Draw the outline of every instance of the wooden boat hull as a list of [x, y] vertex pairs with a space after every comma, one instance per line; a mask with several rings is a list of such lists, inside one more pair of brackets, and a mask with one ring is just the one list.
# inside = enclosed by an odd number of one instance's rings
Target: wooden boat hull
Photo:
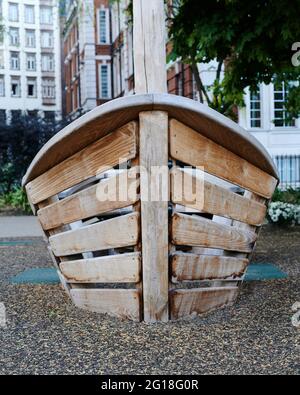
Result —
[[[131, 320], [153, 322], [184, 318], [208, 312], [234, 303], [257, 240], [259, 230], [265, 219], [268, 203], [278, 183], [278, 176], [272, 161], [261, 145], [245, 131], [221, 115], [191, 100], [168, 95], [143, 95], [119, 99], [98, 108], [71, 124], [51, 140], [36, 157], [23, 180], [33, 211], [37, 214], [49, 243], [49, 251], [57, 268], [63, 285], [74, 303], [81, 308]], [[188, 194], [182, 193], [188, 185]], [[153, 198], [152, 191], [160, 196]]]

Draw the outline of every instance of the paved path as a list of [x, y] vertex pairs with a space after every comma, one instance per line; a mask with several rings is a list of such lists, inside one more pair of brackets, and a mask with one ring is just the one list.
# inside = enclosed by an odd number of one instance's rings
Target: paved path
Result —
[[42, 231], [39, 224], [37, 218], [29, 216], [25, 217], [19, 216], [21, 217], [15, 217], [0, 217], [0, 238], [8, 238], [31, 237], [38, 237], [42, 236]]

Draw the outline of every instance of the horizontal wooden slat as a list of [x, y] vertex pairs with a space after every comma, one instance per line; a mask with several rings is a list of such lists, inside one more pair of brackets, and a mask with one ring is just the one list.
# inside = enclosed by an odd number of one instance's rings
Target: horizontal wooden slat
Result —
[[272, 196], [278, 181], [273, 177], [226, 149], [203, 136], [199, 133], [189, 128], [176, 120], [170, 120], [170, 151], [172, 158], [195, 167], [203, 167], [205, 171], [255, 193], [266, 198], [270, 198]]
[[177, 290], [170, 292], [171, 314], [171, 319], [187, 318], [192, 316], [204, 314], [219, 308], [231, 305], [234, 303], [238, 295], [238, 287], [230, 287], [226, 288], [212, 288]]
[[197, 281], [234, 278], [242, 277], [249, 263], [248, 259], [241, 259], [232, 257], [216, 256], [176, 253], [173, 257], [172, 255], [171, 264], [172, 278], [173, 282], [188, 281]]
[[134, 246], [138, 243], [139, 237], [139, 213], [134, 213], [128, 215], [119, 217], [75, 230], [66, 232], [50, 237], [49, 241], [54, 254], [57, 256], [64, 256], [73, 255], [78, 253], [99, 251], [130, 246]]
[[43, 228], [46, 230], [55, 228], [65, 224], [69, 224], [76, 221], [88, 218], [115, 210], [127, 207], [136, 203], [139, 198], [137, 191], [140, 181], [136, 179], [137, 169], [135, 168], [127, 172], [126, 171], [118, 176], [102, 181], [98, 184], [75, 194], [38, 211], [38, 216]]
[[115, 132], [101, 139], [57, 165], [26, 185], [27, 194], [34, 205], [79, 183], [87, 179], [96, 175], [102, 169], [106, 170], [119, 164], [120, 159], [129, 160], [136, 157], [137, 151], [137, 134], [138, 126], [137, 122], [131, 122]]
[[[171, 196], [172, 202], [178, 204], [192, 208], [197, 210], [247, 223], [251, 225], [258, 226], [262, 224], [265, 218], [267, 209], [266, 205], [253, 201], [203, 179], [200, 177], [196, 177], [177, 168], [172, 170], [172, 181]], [[187, 186], [192, 189], [186, 191]]]
[[75, 305], [80, 308], [93, 312], [104, 314], [123, 319], [130, 319], [134, 321], [140, 321], [141, 317], [140, 310], [141, 312], [140, 303], [140, 294], [138, 290], [104, 289], [71, 289], [71, 297]]
[[228, 250], [230, 251], [251, 252], [254, 244], [257, 239], [257, 235], [250, 231], [237, 229], [231, 226], [223, 225], [201, 217], [195, 216], [191, 216], [180, 214], [174, 214], [172, 221], [172, 240], [173, 244], [178, 245], [195, 246]]
[[141, 276], [141, 253], [133, 253], [131, 254], [126, 254], [89, 259], [74, 261], [70, 261], [61, 263], [60, 268], [68, 283], [139, 283]]

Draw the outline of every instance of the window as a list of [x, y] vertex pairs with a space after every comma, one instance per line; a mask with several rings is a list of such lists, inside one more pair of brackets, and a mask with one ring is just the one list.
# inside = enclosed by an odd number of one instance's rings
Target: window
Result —
[[108, 10], [104, 9], [100, 9], [99, 12], [99, 20], [98, 24], [99, 34], [99, 43], [102, 44], [108, 44], [109, 42], [108, 14]]
[[33, 5], [25, 5], [25, 23], [30, 24], [34, 24], [35, 22], [35, 10]]
[[46, 7], [44, 6], [40, 8], [40, 23], [43, 24], [52, 24], [53, 22], [53, 16], [52, 7]]
[[290, 118], [290, 115], [286, 110], [285, 104], [289, 89], [289, 86], [283, 82], [280, 82], [274, 85], [274, 123], [275, 127], [291, 127], [295, 126], [295, 120]]
[[54, 70], [54, 55], [50, 54], [45, 54], [47, 55], [42, 55], [42, 71], [49, 72], [53, 72]]
[[50, 123], [55, 122], [55, 118], [56, 114], [54, 111], [45, 111], [44, 113], [44, 117], [45, 121], [50, 122]]
[[255, 90], [250, 91], [250, 124], [251, 128], [260, 128], [261, 126], [261, 96], [260, 89], [259, 87]]
[[19, 29], [17, 28], [11, 28], [9, 29], [9, 33], [10, 45], [13, 46], [18, 46], [20, 42], [19, 33]]
[[44, 48], [53, 48], [54, 44], [54, 40], [53, 33], [52, 31], [42, 31], [41, 34], [41, 46]]
[[108, 65], [101, 65], [100, 68], [100, 98], [103, 99], [109, 99], [110, 97], [110, 76], [109, 72], [110, 70]]
[[4, 51], [2, 50], [0, 50], [0, 69], [4, 69]]
[[14, 97], [20, 97], [21, 95], [20, 77], [11, 77], [11, 96]]
[[6, 122], [6, 110], [0, 110], [0, 122], [1, 124], [5, 124]]
[[35, 35], [35, 31], [33, 30], [28, 30], [28, 28], [25, 32], [26, 40], [26, 47], [30, 48], [34, 48], [36, 45], [35, 40], [36, 42]]
[[19, 70], [20, 68], [20, 57], [18, 52], [11, 52], [10, 65], [11, 69], [14, 70]]
[[18, 22], [19, 18], [19, 11], [18, 4], [14, 3], [9, 3], [9, 7], [8, 11], [9, 15], [9, 21], [14, 22]]
[[42, 92], [43, 98], [50, 99], [55, 99], [55, 80], [52, 78], [43, 78], [42, 83]]
[[28, 53], [26, 56], [26, 67], [28, 71], [35, 71], [36, 69], [36, 55], [34, 54]]
[[27, 96], [30, 98], [35, 98], [36, 96], [36, 78], [27, 78]]
[[1, 97], [5, 96], [5, 81], [4, 76], [0, 76], [0, 95]]

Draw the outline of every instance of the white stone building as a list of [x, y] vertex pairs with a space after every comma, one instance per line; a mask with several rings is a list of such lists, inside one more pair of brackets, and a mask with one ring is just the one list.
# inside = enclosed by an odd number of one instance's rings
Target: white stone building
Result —
[[54, 0], [0, 0], [1, 20], [3, 27], [3, 32], [0, 42], [0, 118], [9, 121], [22, 112], [34, 116], [38, 115], [49, 119], [59, 119], [61, 115], [61, 57], [59, 13], [58, 1]]

